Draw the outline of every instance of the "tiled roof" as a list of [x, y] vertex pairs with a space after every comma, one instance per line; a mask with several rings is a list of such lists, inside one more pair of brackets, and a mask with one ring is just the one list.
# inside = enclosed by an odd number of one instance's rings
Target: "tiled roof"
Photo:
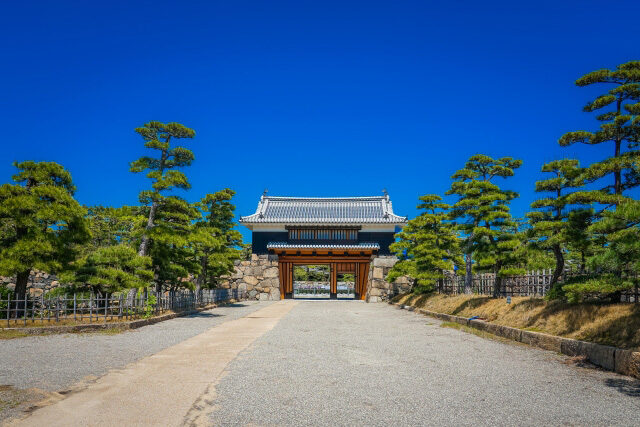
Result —
[[338, 250], [359, 249], [363, 249], [376, 250], [380, 249], [379, 243], [370, 243], [348, 244], [295, 244], [284, 242], [269, 242], [267, 246], [268, 249], [334, 249]]
[[256, 212], [252, 215], [241, 217], [240, 222], [245, 224], [262, 223], [307, 224], [356, 224], [371, 223], [402, 224], [406, 222], [408, 218], [394, 215], [390, 198], [385, 194], [384, 196], [364, 197], [309, 198], [261, 196]]

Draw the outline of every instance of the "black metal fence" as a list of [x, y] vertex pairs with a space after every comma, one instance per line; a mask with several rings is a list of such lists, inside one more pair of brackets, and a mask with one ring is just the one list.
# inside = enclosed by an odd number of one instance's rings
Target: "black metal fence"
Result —
[[5, 323], [6, 327], [65, 322], [89, 323], [128, 320], [150, 317], [167, 312], [178, 312], [191, 311], [214, 303], [233, 299], [238, 300], [246, 299], [246, 292], [242, 292], [235, 289], [205, 289], [198, 292], [190, 291], [179, 291], [167, 292], [159, 295], [152, 291], [130, 295], [126, 293], [122, 293], [109, 295], [81, 294], [54, 296], [43, 295], [38, 298], [29, 297], [19, 300], [12, 299], [10, 294], [5, 301], [0, 301], [0, 316]]

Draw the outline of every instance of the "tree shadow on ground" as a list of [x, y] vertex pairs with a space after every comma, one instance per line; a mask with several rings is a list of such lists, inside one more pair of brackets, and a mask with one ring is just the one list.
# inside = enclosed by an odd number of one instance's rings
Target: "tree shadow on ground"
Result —
[[424, 294], [420, 294], [412, 296], [411, 299], [412, 305], [419, 307], [423, 307], [426, 302], [430, 297], [434, 295], [435, 294], [430, 293], [426, 293]]
[[611, 378], [604, 381], [605, 385], [612, 388], [616, 388], [619, 392], [629, 396], [636, 397], [640, 397], [640, 381], [636, 380], [616, 379]]
[[456, 315], [460, 313], [466, 309], [473, 309], [478, 307], [484, 304], [492, 298], [484, 295], [483, 297], [475, 297], [465, 301], [453, 310], [450, 314]]
[[197, 318], [195, 317], [204, 318], [210, 318], [223, 316], [221, 314], [217, 314], [208, 312], [199, 312], [197, 313], [190, 314], [184, 317], [191, 318]]

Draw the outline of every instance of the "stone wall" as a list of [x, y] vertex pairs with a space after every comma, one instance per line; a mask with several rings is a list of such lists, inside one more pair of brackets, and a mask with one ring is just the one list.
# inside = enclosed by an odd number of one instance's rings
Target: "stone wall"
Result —
[[241, 291], [246, 291], [250, 299], [263, 300], [280, 300], [280, 295], [279, 284], [278, 259], [277, 255], [262, 255], [252, 254], [251, 260], [240, 261], [236, 261], [235, 266], [235, 271], [229, 281], [229, 286], [233, 289], [237, 288]]
[[[235, 261], [235, 271], [228, 281], [223, 284], [224, 287], [246, 291], [250, 299], [263, 300], [280, 300], [278, 260], [278, 255], [262, 255], [252, 254], [251, 260]], [[402, 277], [391, 284], [385, 280], [387, 274], [397, 261], [396, 256], [377, 256], [371, 262], [367, 287], [366, 302], [383, 302], [400, 293], [408, 292], [411, 288], [411, 284], [408, 278]]]
[[382, 302], [387, 301], [394, 296], [404, 292], [408, 292], [411, 288], [410, 280], [406, 277], [400, 277], [393, 283], [387, 282], [386, 277], [388, 273], [398, 260], [395, 256], [377, 256], [372, 261], [370, 267], [366, 300], [368, 302]]
[[[33, 270], [30, 275], [27, 285], [28, 296], [37, 297], [61, 285], [56, 275], [47, 273], [37, 270]], [[4, 277], [0, 276], [0, 285], [5, 287], [11, 291], [14, 291], [16, 277]]]

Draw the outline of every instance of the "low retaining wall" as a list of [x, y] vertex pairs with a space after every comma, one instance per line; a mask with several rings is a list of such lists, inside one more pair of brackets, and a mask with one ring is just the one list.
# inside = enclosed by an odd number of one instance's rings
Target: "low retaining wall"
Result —
[[640, 378], [640, 352], [636, 352], [609, 346], [567, 338], [500, 325], [476, 319], [471, 320], [467, 318], [435, 312], [397, 303], [392, 303], [400, 308], [415, 312], [449, 322], [453, 322], [480, 330], [498, 336], [522, 343], [574, 357], [577, 356], [584, 357], [593, 364], [608, 370], [621, 374]]

